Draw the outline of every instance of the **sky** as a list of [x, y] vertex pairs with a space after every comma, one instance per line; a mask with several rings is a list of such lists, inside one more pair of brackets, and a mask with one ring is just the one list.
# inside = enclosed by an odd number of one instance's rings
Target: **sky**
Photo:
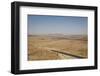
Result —
[[29, 35], [33, 35], [36, 34], [34, 35], [39, 34], [53, 34], [58, 33], [62, 34], [75, 35], [87, 35], [88, 20], [88, 18], [87, 17], [83, 17], [71, 16], [57, 16], [43, 15], [28, 15], [28, 33]]

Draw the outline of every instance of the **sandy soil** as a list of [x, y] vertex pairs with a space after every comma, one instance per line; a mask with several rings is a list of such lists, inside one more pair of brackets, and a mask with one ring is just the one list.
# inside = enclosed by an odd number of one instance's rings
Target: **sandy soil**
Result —
[[55, 38], [45, 37], [29, 36], [28, 39], [28, 60], [50, 60], [65, 59], [75, 59], [75, 57], [70, 56], [61, 54], [56, 52], [50, 51], [50, 50], [54, 49], [52, 50], [57, 50], [65, 53], [69, 53], [73, 55], [80, 56], [85, 58], [89, 57], [87, 55], [88, 50], [87, 49], [87, 40], [81, 39], [73, 39], [75, 38], [71, 39], [67, 39], [67, 38], [65, 39], [61, 38], [63, 39]]

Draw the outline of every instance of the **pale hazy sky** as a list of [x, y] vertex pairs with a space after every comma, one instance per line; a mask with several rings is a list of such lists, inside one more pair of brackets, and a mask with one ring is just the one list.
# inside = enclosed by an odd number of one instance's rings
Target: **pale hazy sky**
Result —
[[57, 16], [43, 15], [28, 15], [28, 34], [50, 34], [57, 33], [66, 34], [77, 35], [81, 35], [79, 34], [83, 35], [83, 34], [87, 35], [88, 19], [87, 17], [83, 17], [71, 16]]

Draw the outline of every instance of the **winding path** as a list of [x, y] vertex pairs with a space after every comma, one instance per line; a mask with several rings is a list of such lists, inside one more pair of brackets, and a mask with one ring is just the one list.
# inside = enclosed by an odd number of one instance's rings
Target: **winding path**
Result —
[[75, 55], [69, 53], [68, 54], [66, 50], [62, 50], [53, 48], [45, 47], [40, 47], [38, 48], [43, 48], [47, 50], [52, 52], [56, 52], [62, 59], [68, 59], [72, 58], [70, 59], [80, 58], [83, 59], [81, 58], [86, 58], [81, 56]]

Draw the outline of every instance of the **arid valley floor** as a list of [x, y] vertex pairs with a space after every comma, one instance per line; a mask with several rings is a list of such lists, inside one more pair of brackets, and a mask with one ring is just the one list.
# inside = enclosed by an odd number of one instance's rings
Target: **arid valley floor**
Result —
[[88, 56], [88, 54], [87, 43], [88, 45], [87, 40], [87, 36], [83, 35], [85, 36], [79, 35], [70, 35], [54, 34], [51, 34], [47, 35], [28, 35], [28, 59], [29, 61], [38, 60], [54, 60], [69, 59], [83, 58], [87, 58]]

